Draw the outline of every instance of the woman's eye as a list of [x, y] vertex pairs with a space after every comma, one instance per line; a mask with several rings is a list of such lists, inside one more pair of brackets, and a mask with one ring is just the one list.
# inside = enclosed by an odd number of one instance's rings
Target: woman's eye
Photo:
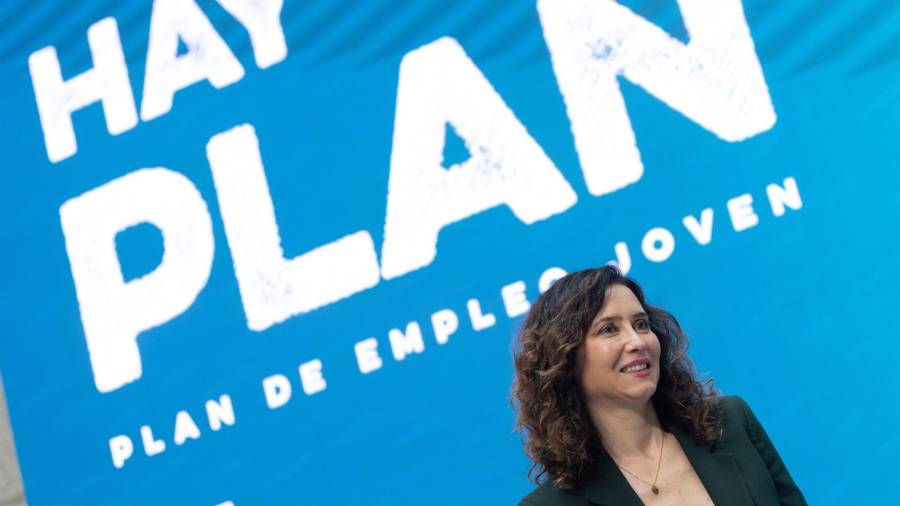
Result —
[[649, 328], [649, 323], [645, 320], [641, 320], [635, 323], [635, 325], [637, 329], [641, 330], [645, 330]]
[[602, 334], [609, 333], [613, 331], [614, 331], [614, 327], [610, 325], [609, 325], [602, 327], [598, 330], [598, 334]]

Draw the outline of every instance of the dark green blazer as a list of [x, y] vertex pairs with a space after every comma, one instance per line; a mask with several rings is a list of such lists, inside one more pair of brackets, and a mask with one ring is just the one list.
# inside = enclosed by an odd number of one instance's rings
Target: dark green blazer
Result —
[[[807, 505], [805, 499], [793, 480], [766, 433], [745, 402], [738, 396], [721, 397], [722, 433], [719, 440], [709, 446], [697, 445], [687, 433], [673, 426], [672, 431], [714, 503], [719, 506], [766, 505]], [[617, 506], [643, 505], [643, 503], [610, 457], [604, 453], [595, 466], [590, 477], [582, 487], [567, 491], [556, 489], [547, 481], [520, 501], [520, 506], [558, 505], [562, 506], [595, 504]]]

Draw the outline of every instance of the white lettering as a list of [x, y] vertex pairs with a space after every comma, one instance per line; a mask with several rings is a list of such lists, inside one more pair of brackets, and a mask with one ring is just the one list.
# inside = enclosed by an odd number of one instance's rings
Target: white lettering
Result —
[[684, 217], [682, 223], [700, 245], [706, 245], [711, 241], [712, 235], [713, 218], [714, 214], [711, 208], [702, 209], [700, 222], [694, 216], [690, 215]]
[[449, 336], [458, 330], [459, 319], [455, 312], [450, 309], [444, 309], [433, 313], [431, 316], [431, 320], [436, 342], [442, 345], [447, 343]]
[[240, 22], [249, 33], [256, 63], [260, 68], [264, 69], [282, 61], [286, 58], [288, 51], [280, 18], [283, 0], [216, 0], [220, 5]]
[[630, 269], [632, 263], [630, 253], [627, 245], [624, 241], [619, 241], [614, 246], [614, 251], [616, 255], [616, 259], [608, 263], [618, 266], [623, 275], [627, 275]]
[[230, 426], [234, 425], [235, 421], [235, 416], [232, 401], [229, 395], [225, 394], [220, 396], [218, 402], [214, 400], [206, 400], [205, 407], [209, 424], [212, 431], [216, 431], [220, 430], [223, 424]]
[[673, 235], [666, 228], [657, 227], [648, 231], [645, 235], [642, 241], [642, 252], [647, 259], [656, 262], [662, 262], [668, 259], [673, 253], [675, 246], [675, 241]]
[[[578, 197], [551, 161], [456, 41], [447, 36], [406, 54], [400, 66], [383, 248], [381, 274], [387, 280], [431, 264], [437, 254], [438, 232], [446, 226], [502, 204], [506, 204], [517, 218], [528, 225], [570, 209]], [[464, 141], [472, 157], [447, 169], [442, 166], [446, 127], [448, 123]]]
[[727, 206], [733, 227], [735, 231], [739, 232], [758, 225], [758, 217], [754, 212], [752, 206], [752, 195], [746, 192], [745, 194], [735, 197], [727, 201]]
[[550, 267], [543, 272], [539, 278], [538, 284], [540, 293], [544, 293], [548, 289], [558, 280], [567, 275], [567, 272], [563, 269], [559, 267]]
[[77, 144], [71, 116], [73, 112], [98, 101], [102, 103], [107, 128], [110, 134], [117, 135], [134, 128], [138, 121], [134, 100], [116, 21], [110, 16], [95, 23], [88, 28], [87, 36], [94, 67], [64, 82], [56, 50], [51, 45], [33, 53], [27, 58], [48, 157], [54, 164], [77, 153]]
[[[60, 216], [96, 386], [100, 392], [109, 392], [139, 378], [142, 373], [140, 353], [136, 340], [139, 333], [162, 324], [187, 310], [207, 283], [214, 255], [214, 243], [211, 220], [206, 204], [196, 187], [182, 174], [163, 168], [137, 170], [65, 202], [60, 209]], [[125, 284], [115, 246], [115, 234], [140, 223], [149, 223], [159, 228], [163, 236], [164, 250], [160, 265], [148, 274]]]
[[[206, 16], [193, 0], [154, 0], [151, 16], [141, 111], [141, 120], [149, 121], [170, 111], [174, 94], [178, 91], [206, 79], [214, 88], [219, 89], [239, 81], [244, 75], [244, 69]], [[183, 41], [188, 49], [186, 54], [178, 56], [179, 39]]]
[[274, 374], [264, 379], [262, 383], [266, 402], [269, 409], [275, 409], [283, 406], [290, 400], [292, 393], [292, 388], [290, 382], [287, 377], [281, 374]]
[[358, 342], [354, 345], [354, 349], [357, 360], [358, 368], [362, 374], [368, 374], [381, 368], [383, 364], [382, 360], [378, 354], [377, 350], [378, 342], [373, 336], [364, 340]]
[[530, 304], [525, 293], [526, 286], [524, 282], [520, 280], [507, 285], [501, 288], [501, 295], [507, 315], [511, 318], [527, 313], [530, 308]]
[[483, 313], [479, 301], [473, 298], [467, 301], [467, 308], [473, 330], [476, 331], [480, 331], [492, 327], [496, 322], [496, 317], [491, 313]]
[[121, 469], [124, 465], [125, 461], [133, 455], [133, 444], [130, 438], [125, 435], [119, 435], [109, 439], [109, 445], [113, 464], [116, 469]]
[[784, 186], [781, 187], [775, 184], [770, 184], [766, 186], [766, 191], [774, 217], [780, 217], [785, 214], [785, 204], [793, 210], [799, 210], [803, 205], [795, 179], [792, 177], [787, 177], [784, 181]]
[[150, 457], [157, 455], [165, 451], [166, 445], [163, 440], [154, 440], [154, 436], [151, 427], [147, 425], [143, 425], [140, 429], [141, 436], [145, 454]]
[[619, 3], [611, 0], [539, 0], [537, 6], [553, 66], [569, 117], [577, 151], [588, 189], [592, 195], [603, 195], [620, 189], [639, 180], [644, 170], [617, 78], [622, 76], [724, 140], [731, 142], [739, 141], [770, 129], [777, 120], [745, 18], [740, 0], [678, 0], [682, 16], [691, 40], [687, 46]]
[[299, 365], [299, 373], [303, 390], [306, 395], [312, 395], [323, 391], [327, 388], [327, 384], [322, 374], [322, 363], [318, 358]]
[[407, 355], [414, 353], [420, 353], [424, 351], [424, 343], [418, 323], [413, 321], [407, 324], [405, 333], [398, 329], [390, 329], [388, 334], [394, 358], [398, 361], [402, 361]]
[[199, 429], [194, 421], [187, 411], [182, 410], [176, 414], [173, 441], [178, 446], [182, 445], [188, 439], [196, 440], [200, 437], [200, 433]]
[[367, 231], [358, 231], [289, 260], [284, 258], [279, 231], [255, 132], [251, 125], [242, 125], [212, 137], [207, 146], [207, 152], [218, 197], [223, 221], [248, 325], [251, 330], [262, 331], [297, 314], [307, 312], [342, 299], [379, 283], [379, 271], [373, 240]]

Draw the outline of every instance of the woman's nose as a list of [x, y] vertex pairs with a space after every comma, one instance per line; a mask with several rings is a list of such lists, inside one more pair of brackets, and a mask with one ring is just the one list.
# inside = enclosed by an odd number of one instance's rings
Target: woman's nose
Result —
[[646, 346], [646, 343], [643, 336], [633, 329], [627, 330], [626, 345], [628, 349], [641, 350]]

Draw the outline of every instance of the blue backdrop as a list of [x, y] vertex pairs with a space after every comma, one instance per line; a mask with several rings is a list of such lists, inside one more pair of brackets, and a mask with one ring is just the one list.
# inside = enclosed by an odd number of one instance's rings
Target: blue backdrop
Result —
[[[513, 374], [510, 351], [524, 302], [539, 295], [539, 279], [551, 266], [571, 271], [620, 259], [651, 300], [675, 313], [690, 336], [692, 358], [724, 393], [744, 396], [763, 424], [811, 504], [900, 504], [892, 468], [900, 446], [896, 331], [900, 202], [900, 4], [892, 0], [818, 2], [814, 0], [744, 0], [742, 13], [719, 13], [749, 27], [750, 52], [720, 60], [727, 82], [731, 62], [762, 83], [745, 94], [752, 111], [721, 114], [740, 131], [729, 139], [725, 127], [701, 126], [703, 90], [685, 92], [700, 102], [678, 107], [622, 67], [615, 70], [644, 173], [606, 192], [588, 188], [584, 147], [603, 140], [578, 136], [572, 118], [580, 105], [563, 90], [568, 53], [551, 54], [550, 3], [462, 1], [287, 2], [255, 39], [234, 12], [250, 12], [242, 2], [66, 2], [5, 1], [0, 8], [0, 100], [4, 177], [0, 207], [3, 234], [0, 362], [28, 504], [512, 504], [532, 488], [508, 396]], [[399, 153], [421, 148], [400, 138], [401, 62], [414, 51], [437, 68], [408, 66], [410, 76], [449, 72], [432, 96], [409, 95], [414, 112], [446, 99], [446, 138], [437, 141], [448, 174], [497, 169], [503, 182], [517, 162], [490, 150], [526, 139], [546, 155], [545, 174], [555, 174], [557, 207], [526, 219], [501, 195], [492, 205], [461, 199], [469, 208], [441, 221], [435, 259], [387, 273], [386, 216], [397, 197], [396, 218], [417, 214], [402, 198]], [[199, 193], [186, 196], [212, 224], [212, 264], [199, 252], [195, 287], [129, 299], [87, 287], [103, 266], [77, 251], [80, 238], [130, 208], [133, 192], [62, 229], [61, 206], [145, 168], [160, 168]], [[336, 254], [325, 277], [357, 287], [303, 306], [263, 292], [262, 303], [289, 307], [253, 331], [248, 323], [253, 274], [236, 275], [238, 236], [254, 228], [254, 214], [239, 208], [226, 217], [223, 181], [214, 180], [207, 143], [240, 124], [253, 126], [285, 262], [354, 232], [367, 232], [377, 264], [359, 275]], [[136, 314], [140, 367], [126, 381], [113, 355], [106, 388], [98, 375], [103, 339], [89, 352], [85, 312], [91, 302], [119, 324]], [[164, 226], [139, 216], [114, 235], [122, 285], [165, 269]], [[623, 12], [599, 1], [595, 5], [659, 27], [680, 45], [692, 42], [683, 8], [703, 1], [622, 0]], [[107, 85], [124, 92], [102, 107], [97, 96], [81, 107], [58, 105]], [[41, 119], [39, 100], [51, 111], [69, 108], [77, 149], [66, 148], [65, 119]], [[112, 55], [110, 72], [76, 90], [74, 76], [89, 75], [103, 50]], [[440, 344], [431, 316], [447, 308], [457, 317], [457, 328]], [[159, 24], [160, 66], [147, 61], [152, 17]], [[490, 86], [453, 94], [471, 83], [457, 69], [476, 69]], [[165, 184], [148, 198], [182, 215]], [[472, 96], [512, 115], [460, 108]], [[97, 31], [106, 37], [92, 55], [87, 29], [110, 17]], [[153, 94], [174, 96], [170, 110], [150, 103]], [[398, 245], [398, 258], [415, 249], [416, 233]], [[592, 55], [601, 65], [620, 56], [608, 48]], [[57, 61], [65, 84], [53, 84], [48, 62]], [[128, 72], [115, 68], [115, 35]], [[748, 119], [771, 103], [772, 119]], [[102, 250], [102, 240], [86, 238], [87, 252]], [[711, 15], [697, 17], [698, 30], [710, 25]], [[201, 66], [224, 53], [235, 59]], [[469, 300], [477, 301], [481, 315], [470, 315]], [[163, 48], [177, 33], [178, 51]], [[247, 228], [226, 231], [245, 216]], [[481, 155], [492, 163], [464, 165]], [[727, 85], [711, 78], [713, 93]], [[426, 201], [421, 216], [436, 216]], [[452, 191], [442, 183], [428, 191]]]

